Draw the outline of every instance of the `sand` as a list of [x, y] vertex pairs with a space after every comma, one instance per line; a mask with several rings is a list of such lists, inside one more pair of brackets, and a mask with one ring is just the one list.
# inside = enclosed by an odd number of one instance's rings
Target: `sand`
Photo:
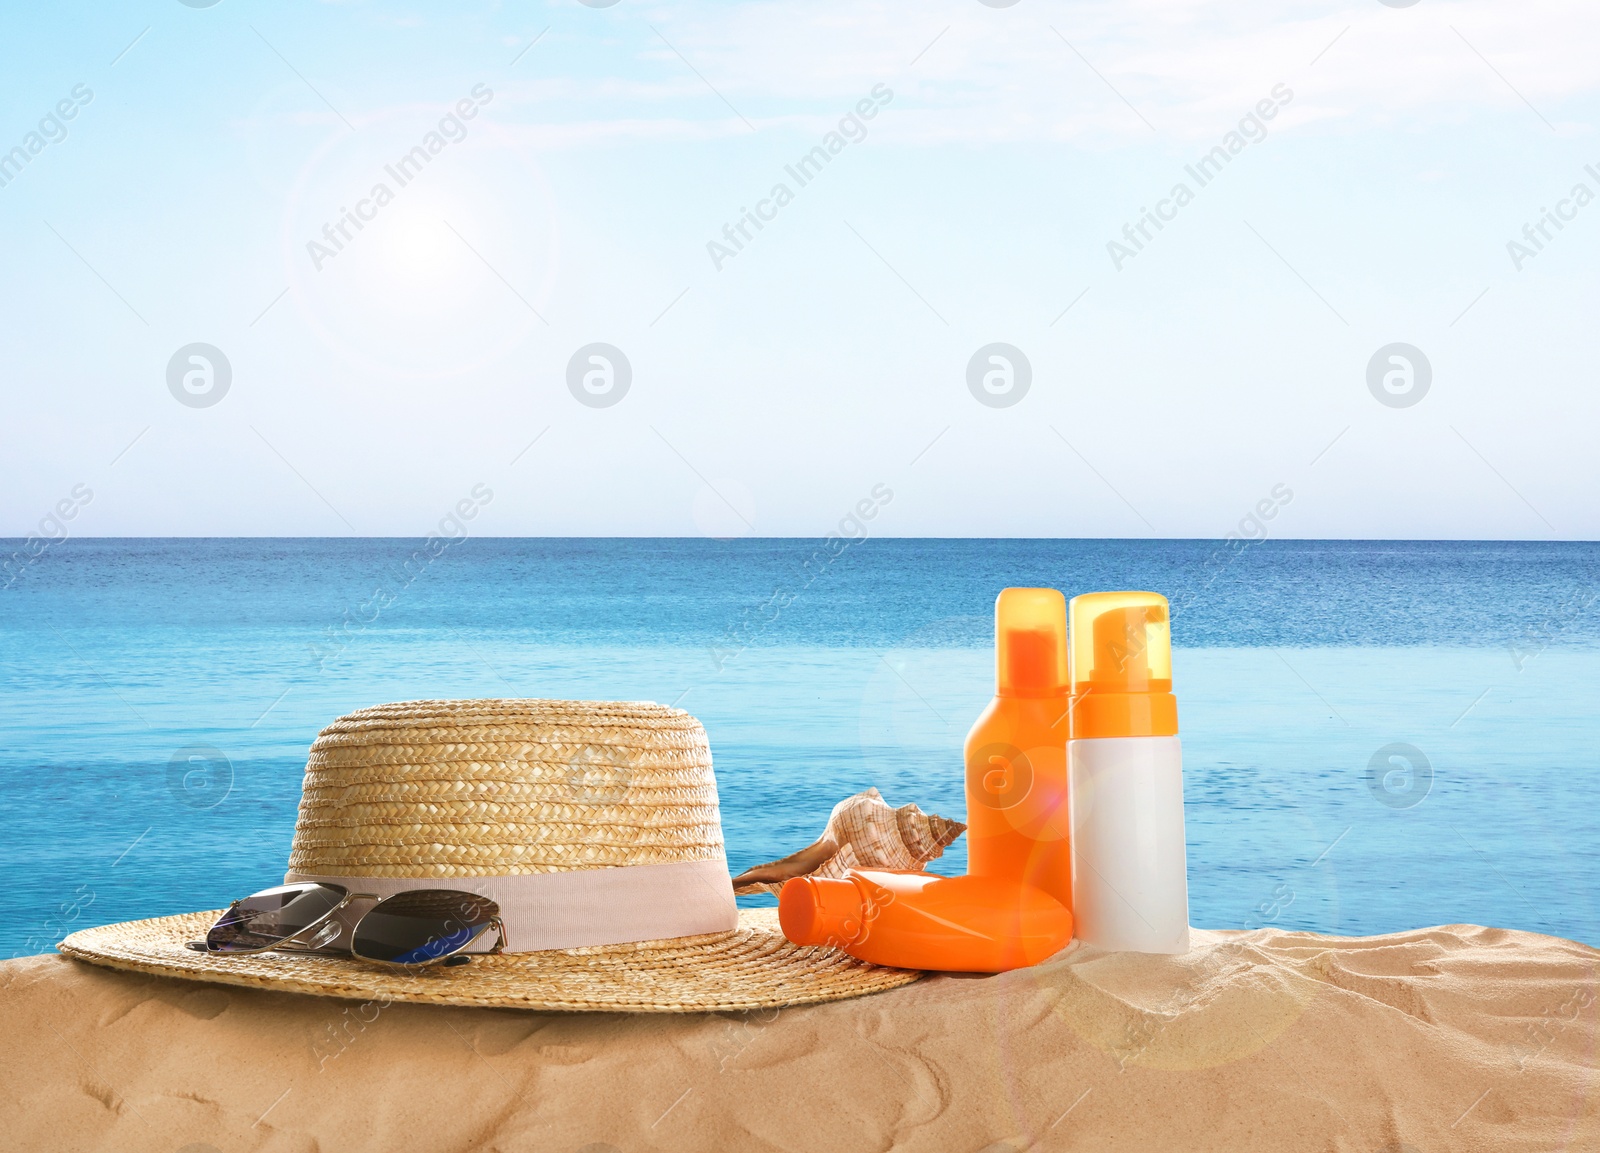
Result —
[[1451, 925], [1366, 939], [1276, 931], [1195, 933], [1195, 949], [1183, 958], [1140, 957], [1075, 947], [1038, 968], [990, 977], [934, 977], [897, 991], [822, 1006], [740, 1015], [636, 1016], [370, 1005], [121, 973], [50, 955], [0, 964], [5, 1148], [228, 1153], [250, 1150], [548, 1150], [560, 1153], [656, 1150], [1311, 1150], [1388, 1151], [1600, 1149], [1599, 951], [1549, 936]]

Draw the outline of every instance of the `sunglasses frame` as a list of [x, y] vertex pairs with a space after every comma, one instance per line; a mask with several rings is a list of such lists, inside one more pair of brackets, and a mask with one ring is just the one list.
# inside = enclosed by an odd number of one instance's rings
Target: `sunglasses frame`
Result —
[[[335, 915], [356, 901], [369, 900], [376, 902], [373, 908], [394, 897], [405, 896], [406, 892], [392, 894], [387, 897], [378, 894], [352, 892], [339, 885], [320, 882], [301, 882], [308, 887], [320, 888], [340, 895], [340, 899], [321, 915], [292, 933], [266, 946], [249, 949], [212, 949], [209, 943], [209, 929], [206, 939], [187, 943], [189, 948], [213, 956], [252, 956], [275, 950], [312, 953], [320, 952], [315, 948], [285, 949], [292, 943], [313, 936], [331, 922]], [[356, 951], [354, 945], [356, 930], [362, 918], [374, 910], [370, 909], [350, 926], [351, 947], [347, 955], [366, 962], [413, 970], [448, 961], [456, 957], [486, 934], [492, 927], [497, 933], [497, 942], [487, 955], [501, 954], [508, 944], [501, 916], [493, 917], [457, 947], [421, 962], [401, 962], [366, 956]], [[231, 915], [248, 897], [232, 901], [217, 923]], [[448, 892], [481, 899], [478, 895], [461, 890], [443, 889], [430, 891]]]

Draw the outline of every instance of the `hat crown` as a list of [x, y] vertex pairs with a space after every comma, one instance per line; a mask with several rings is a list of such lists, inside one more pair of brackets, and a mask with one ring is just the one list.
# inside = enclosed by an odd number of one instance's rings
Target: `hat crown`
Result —
[[724, 846], [709, 744], [701, 724], [687, 712], [648, 702], [529, 700], [415, 700], [377, 706], [343, 716], [322, 731], [310, 749], [288, 868], [294, 873], [331, 876], [458, 877], [538, 873], [724, 858]]

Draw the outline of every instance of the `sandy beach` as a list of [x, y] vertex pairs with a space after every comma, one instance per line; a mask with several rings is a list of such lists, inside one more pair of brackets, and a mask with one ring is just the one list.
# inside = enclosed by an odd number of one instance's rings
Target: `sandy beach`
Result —
[[1101, 953], [1077, 945], [1037, 968], [989, 977], [931, 977], [901, 990], [825, 1005], [747, 1014], [640, 1015], [539, 1013], [337, 1001], [118, 972], [51, 955], [0, 964], [8, 1108], [0, 1146], [9, 1149], [221, 1150], [700, 1150], [1320, 1150], [1339, 1151], [1600, 1149], [1600, 1079], [1595, 1048], [1600, 950], [1537, 934], [1455, 925], [1365, 939], [1280, 931], [1196, 932], [1194, 950], [1180, 958]]

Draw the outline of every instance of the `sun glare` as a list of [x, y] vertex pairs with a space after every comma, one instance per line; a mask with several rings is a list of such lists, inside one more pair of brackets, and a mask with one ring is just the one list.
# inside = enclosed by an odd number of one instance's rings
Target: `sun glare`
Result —
[[405, 282], [428, 281], [436, 284], [443, 278], [460, 278], [464, 267], [463, 256], [470, 255], [461, 241], [442, 218], [418, 212], [395, 214], [378, 229], [376, 251], [385, 274]]

